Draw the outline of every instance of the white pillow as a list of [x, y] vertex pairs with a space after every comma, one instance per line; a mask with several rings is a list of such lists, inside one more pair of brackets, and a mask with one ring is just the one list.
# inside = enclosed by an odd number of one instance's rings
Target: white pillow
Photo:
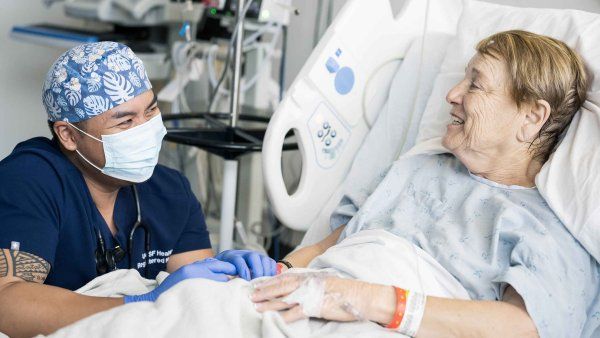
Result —
[[564, 139], [536, 178], [536, 184], [540, 192], [554, 212], [570, 231], [595, 258], [600, 262], [600, 42], [600, 15], [576, 10], [538, 9], [505, 6], [476, 1], [465, 0], [456, 38], [450, 45], [423, 116], [417, 141], [428, 141], [430, 150], [433, 142], [441, 149], [439, 138], [445, 134], [445, 126], [449, 120], [450, 105], [444, 102], [446, 91], [463, 77], [464, 68], [475, 52], [475, 45], [482, 39], [497, 32], [513, 29], [521, 29], [553, 37], [563, 41], [580, 53], [586, 63], [591, 82], [587, 100], [575, 117]]

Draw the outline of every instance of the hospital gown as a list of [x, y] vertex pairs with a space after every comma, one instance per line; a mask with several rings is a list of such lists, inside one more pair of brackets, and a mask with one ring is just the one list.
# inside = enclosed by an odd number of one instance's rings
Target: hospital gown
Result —
[[[464, 286], [473, 300], [501, 300], [507, 285], [511, 285], [524, 299], [528, 311], [542, 337], [571, 337], [590, 336], [598, 322], [586, 313], [595, 306], [594, 301], [599, 290], [598, 267], [596, 262], [571, 235], [551, 210], [536, 189], [502, 185], [471, 174], [457, 158], [448, 154], [437, 155], [419, 155], [402, 158], [394, 163], [385, 176], [350, 220], [348, 214], [350, 203], [343, 203], [332, 219], [333, 228], [349, 220], [340, 240], [359, 231], [367, 229], [383, 229], [405, 238], [430, 254]], [[364, 196], [364, 192], [357, 191], [358, 196]]]

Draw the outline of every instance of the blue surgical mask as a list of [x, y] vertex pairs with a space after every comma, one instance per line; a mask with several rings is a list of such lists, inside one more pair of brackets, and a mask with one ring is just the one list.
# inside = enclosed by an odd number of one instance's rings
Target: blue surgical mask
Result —
[[85, 157], [77, 150], [76, 151], [82, 158], [92, 166], [108, 176], [135, 183], [140, 183], [149, 179], [152, 175], [154, 169], [157, 164], [163, 138], [166, 134], [166, 129], [163, 124], [161, 115], [159, 114], [147, 122], [132, 128], [115, 134], [107, 135], [102, 135], [99, 139], [83, 131], [72, 124], [68, 123], [73, 127], [88, 136], [102, 143], [106, 162], [104, 167], [101, 168], [94, 164]]

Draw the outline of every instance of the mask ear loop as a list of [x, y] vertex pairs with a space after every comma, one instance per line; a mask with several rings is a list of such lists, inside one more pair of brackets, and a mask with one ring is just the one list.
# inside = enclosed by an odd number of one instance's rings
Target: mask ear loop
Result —
[[82, 158], [90, 165], [96, 169], [101, 172], [103, 172], [103, 170], [101, 168], [94, 164], [79, 152], [79, 150], [75, 149], [76, 153]]
[[[93, 139], [102, 143], [104, 143], [103, 141], [84, 131], [79, 128], [71, 123], [67, 121], [67, 125], [68, 124], [75, 129], [89, 137]], [[93, 163], [84, 156], [78, 151], [80, 150], [76, 149], [76, 153], [90, 165], [99, 171], [102, 172], [102, 168], [99, 167]]]
[[95, 140], [100, 141], [98, 142], [105, 143], [100, 139], [99, 139], [88, 133], [82, 130], [76, 126], [71, 123], [67, 121], [67, 122], [70, 126], [74, 128], [80, 132], [90, 137]]

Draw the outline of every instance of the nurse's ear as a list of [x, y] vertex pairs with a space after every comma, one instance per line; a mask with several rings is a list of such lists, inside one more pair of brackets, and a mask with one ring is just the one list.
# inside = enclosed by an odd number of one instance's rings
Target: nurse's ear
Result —
[[77, 148], [76, 136], [77, 130], [64, 121], [56, 121], [54, 124], [53, 129], [57, 139], [62, 145], [66, 149], [70, 151], [75, 151]]

